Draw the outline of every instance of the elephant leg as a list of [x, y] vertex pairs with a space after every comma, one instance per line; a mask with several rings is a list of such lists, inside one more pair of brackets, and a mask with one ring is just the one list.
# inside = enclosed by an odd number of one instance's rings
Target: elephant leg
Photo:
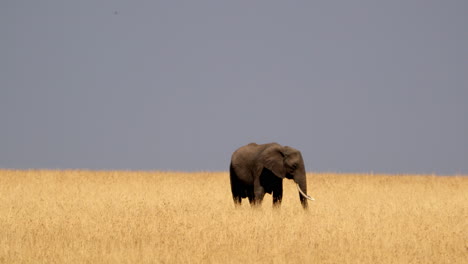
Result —
[[275, 187], [273, 191], [273, 207], [279, 207], [281, 205], [283, 193], [283, 188], [282, 183], [276, 186]]
[[[260, 206], [263, 200], [265, 193], [265, 192], [264, 188], [260, 185], [254, 187], [253, 204], [255, 206]], [[252, 202], [251, 203], [252, 205]]]
[[242, 191], [243, 193], [242, 185], [241, 187], [238, 183], [237, 185], [232, 185], [231, 188], [233, 199], [234, 203], [236, 207], [241, 205], [242, 199]]
[[230, 177], [231, 189], [234, 203], [236, 207], [240, 206], [242, 201], [242, 194], [244, 190], [244, 189], [241, 183], [239, 182], [238, 177], [234, 169], [231, 164], [230, 169]]
[[236, 207], [241, 205], [242, 199], [242, 190], [243, 192], [242, 186], [239, 185], [231, 182], [231, 188], [233, 200]]
[[255, 188], [251, 188], [247, 193], [250, 204], [252, 207], [256, 207], [261, 205], [264, 195], [265, 194], [263, 188], [260, 190], [259, 190]]
[[254, 187], [250, 188], [247, 191], [247, 195], [249, 202], [251, 205], [252, 207], [255, 203], [255, 198], [253, 188]]
[[241, 196], [237, 195], [234, 195], [233, 193], [233, 200], [236, 207], [240, 206], [242, 201], [242, 200]]

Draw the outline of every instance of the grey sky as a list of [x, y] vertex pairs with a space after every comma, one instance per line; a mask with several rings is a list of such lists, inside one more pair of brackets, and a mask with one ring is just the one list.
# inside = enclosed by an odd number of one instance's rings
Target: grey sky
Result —
[[249, 142], [264, 143], [274, 141], [301, 149], [309, 171], [468, 174], [468, 1], [209, 1], [4, 1], [0, 1], [0, 168], [64, 168], [152, 170], [227, 170], [232, 151]]

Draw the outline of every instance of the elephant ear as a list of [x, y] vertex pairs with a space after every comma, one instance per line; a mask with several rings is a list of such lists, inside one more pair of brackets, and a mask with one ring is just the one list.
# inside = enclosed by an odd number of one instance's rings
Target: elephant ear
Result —
[[264, 167], [272, 172], [278, 177], [283, 179], [286, 175], [286, 171], [284, 165], [284, 156], [285, 156], [281, 148], [273, 148], [265, 152], [265, 154]]

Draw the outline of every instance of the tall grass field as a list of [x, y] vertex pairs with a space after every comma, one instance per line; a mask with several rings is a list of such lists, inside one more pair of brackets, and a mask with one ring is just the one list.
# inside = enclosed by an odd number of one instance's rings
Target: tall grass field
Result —
[[392, 175], [308, 173], [308, 193], [317, 200], [309, 203], [309, 210], [302, 209], [296, 187], [292, 181], [285, 179], [283, 203], [280, 209], [272, 208], [272, 197], [267, 194], [260, 209], [253, 209], [244, 198], [242, 206], [236, 209], [232, 201], [228, 172], [207, 172], [187, 173], [179, 172], [61, 171], [32, 170], [28, 171], [0, 170], [0, 263], [468, 263], [468, 176], [448, 177], [425, 175]]

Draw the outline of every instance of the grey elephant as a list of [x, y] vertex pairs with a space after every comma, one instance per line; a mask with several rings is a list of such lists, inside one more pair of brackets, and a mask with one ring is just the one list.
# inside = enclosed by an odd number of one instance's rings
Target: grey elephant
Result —
[[236, 207], [241, 204], [243, 198], [248, 198], [252, 206], [260, 205], [266, 192], [273, 195], [273, 206], [277, 207], [281, 204], [283, 193], [283, 179], [285, 178], [294, 180], [298, 189], [300, 201], [305, 210], [308, 206], [307, 200], [315, 200], [307, 194], [306, 172], [302, 156], [300, 151], [291, 147], [281, 145], [276, 143], [262, 144], [251, 143], [241, 147], [232, 154], [230, 168], [230, 180], [233, 199]]

